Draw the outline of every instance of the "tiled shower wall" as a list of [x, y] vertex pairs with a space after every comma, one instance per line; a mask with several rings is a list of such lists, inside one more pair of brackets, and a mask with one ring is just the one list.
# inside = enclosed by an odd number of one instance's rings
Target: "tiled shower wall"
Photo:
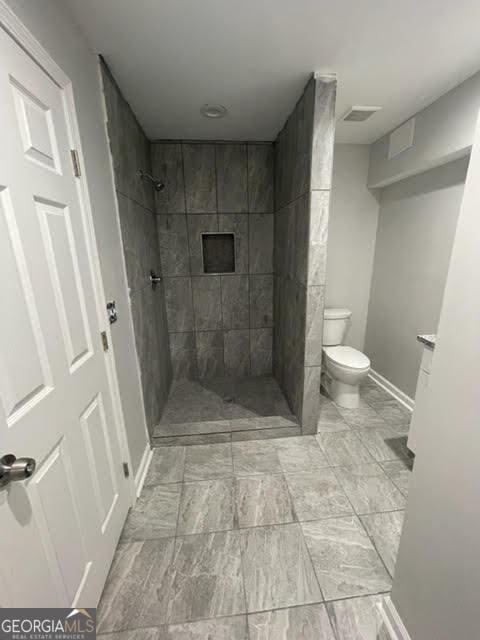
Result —
[[303, 433], [315, 433], [317, 426], [322, 353], [322, 342], [328, 220], [334, 140], [334, 117], [336, 80], [329, 77], [312, 78], [275, 142], [275, 278], [274, 311], [275, 323], [274, 346], [274, 373], [294, 412], [300, 419]]
[[[269, 143], [210, 143], [154, 142], [152, 146], [152, 169], [155, 176], [165, 182], [165, 191], [155, 194], [162, 272], [164, 277], [170, 346], [174, 376], [196, 378], [269, 374], [272, 369], [273, 285], [273, 146]], [[200, 234], [215, 231], [233, 232], [235, 236], [235, 274], [204, 275]]]
[[[139, 179], [138, 172], [139, 168], [151, 173], [150, 145], [128, 104], [123, 97], [106, 65], [102, 62], [102, 75], [107, 113], [107, 126], [114, 167], [114, 173], [121, 227], [137, 353], [140, 369], [145, 412], [149, 431], [158, 423], [168, 394], [172, 376], [169, 352], [167, 325], [163, 285], [158, 286], [154, 292], [149, 282], [150, 268], [160, 274], [160, 260], [154, 204], [153, 187]], [[118, 322], [125, 322], [124, 318], [120, 317]]]

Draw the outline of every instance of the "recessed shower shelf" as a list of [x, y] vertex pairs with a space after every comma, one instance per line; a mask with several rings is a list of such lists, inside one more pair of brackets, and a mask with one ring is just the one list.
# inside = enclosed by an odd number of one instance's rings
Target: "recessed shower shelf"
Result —
[[203, 270], [205, 274], [214, 274], [235, 273], [235, 237], [233, 232], [206, 232], [202, 234], [202, 248]]

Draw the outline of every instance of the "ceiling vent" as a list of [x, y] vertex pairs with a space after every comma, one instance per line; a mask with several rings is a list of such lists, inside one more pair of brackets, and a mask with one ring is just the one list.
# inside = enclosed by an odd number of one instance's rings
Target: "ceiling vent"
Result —
[[373, 114], [381, 109], [381, 107], [375, 106], [361, 106], [357, 105], [351, 107], [343, 117], [340, 119], [344, 121], [357, 122], [362, 122], [370, 118]]

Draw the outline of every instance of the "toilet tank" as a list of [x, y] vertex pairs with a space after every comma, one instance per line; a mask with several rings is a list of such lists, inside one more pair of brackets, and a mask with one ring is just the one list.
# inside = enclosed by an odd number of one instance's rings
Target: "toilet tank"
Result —
[[349, 309], [343, 308], [324, 308], [324, 314], [323, 337], [323, 346], [334, 346], [342, 344], [349, 326], [352, 313]]

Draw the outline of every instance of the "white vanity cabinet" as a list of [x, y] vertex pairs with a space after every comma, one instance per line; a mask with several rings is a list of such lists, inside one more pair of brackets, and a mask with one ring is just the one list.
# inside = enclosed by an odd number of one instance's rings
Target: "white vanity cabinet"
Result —
[[420, 337], [418, 338], [424, 345], [421, 363], [418, 377], [415, 396], [415, 404], [410, 426], [407, 445], [410, 450], [415, 454], [420, 429], [423, 421], [422, 416], [426, 403], [426, 399], [428, 392], [429, 381], [435, 341], [434, 336], [429, 336], [431, 339], [428, 344]]

